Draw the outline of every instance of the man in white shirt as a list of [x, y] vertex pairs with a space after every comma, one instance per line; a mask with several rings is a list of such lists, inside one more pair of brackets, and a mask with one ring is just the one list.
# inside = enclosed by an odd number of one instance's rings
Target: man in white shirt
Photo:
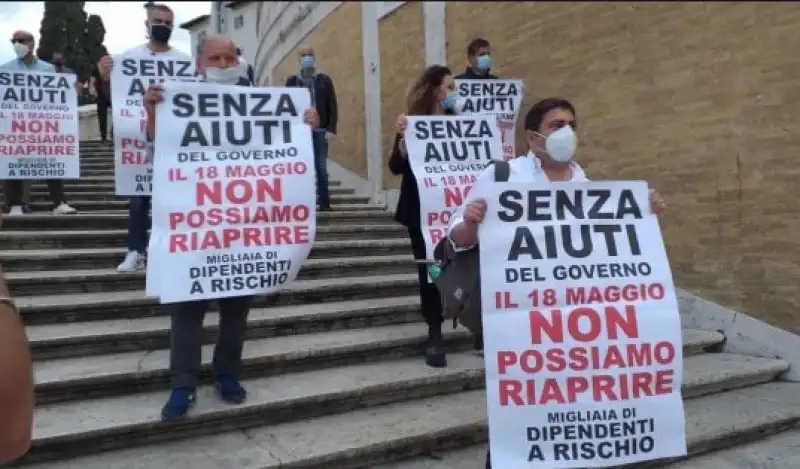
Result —
[[[538, 181], [565, 182], [589, 181], [583, 170], [573, 158], [577, 147], [577, 138], [574, 132], [576, 125], [576, 113], [572, 104], [566, 100], [557, 98], [548, 98], [535, 104], [526, 115], [525, 124], [525, 138], [529, 148], [528, 154], [509, 161], [509, 182], [533, 182]], [[454, 243], [456, 251], [472, 249], [478, 244], [478, 228], [484, 218], [487, 207], [486, 198], [494, 182], [494, 167], [490, 166], [480, 174], [470, 192], [470, 202], [457, 208], [452, 217], [448, 231], [450, 240]], [[657, 193], [651, 191], [651, 209], [657, 216], [665, 210], [665, 204]], [[478, 350], [483, 348], [482, 337], [478, 337], [475, 346]], [[490, 456], [487, 452], [485, 467], [491, 469]]]
[[[129, 207], [128, 236], [128, 253], [117, 269], [120, 272], [142, 271], [146, 266], [146, 255], [148, 243], [148, 231], [150, 227], [149, 213], [151, 204], [151, 196], [130, 196]], [[169, 43], [174, 26], [174, 13], [168, 6], [161, 4], [154, 4], [147, 9], [148, 16], [145, 24], [148, 32], [149, 42], [125, 52], [125, 54], [140, 52], [142, 56], [148, 53], [152, 55], [170, 59], [187, 60], [192, 60], [191, 56], [171, 47]], [[110, 81], [111, 72], [114, 64], [112, 58], [108, 55], [101, 58], [97, 66], [101, 80], [106, 84]]]
[[[528, 154], [509, 161], [510, 171], [509, 182], [531, 182], [544, 180], [555, 182], [587, 181], [588, 179], [580, 165], [573, 159], [577, 146], [575, 109], [568, 101], [557, 98], [548, 98], [535, 104], [526, 115], [525, 124], [525, 136], [529, 149]], [[477, 243], [478, 226], [482, 222], [486, 209], [486, 196], [494, 183], [494, 168], [490, 166], [480, 174], [470, 192], [470, 202], [459, 207], [452, 216], [448, 232], [451, 240], [458, 248], [467, 249], [474, 247]], [[660, 214], [666, 208], [662, 199], [656, 192], [651, 192], [651, 208], [656, 215]]]

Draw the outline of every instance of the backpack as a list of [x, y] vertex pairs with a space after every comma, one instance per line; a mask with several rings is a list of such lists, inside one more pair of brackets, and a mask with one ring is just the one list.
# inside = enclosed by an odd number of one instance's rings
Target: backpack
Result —
[[[453, 327], [460, 323], [475, 335], [482, 336], [481, 297], [479, 250], [477, 246], [469, 250], [456, 252], [447, 236], [434, 247], [433, 257], [437, 262], [432, 268], [440, 270], [433, 280], [440, 293], [444, 319], [453, 319]], [[510, 175], [510, 169], [508, 161], [493, 161], [495, 182], [507, 182]]]

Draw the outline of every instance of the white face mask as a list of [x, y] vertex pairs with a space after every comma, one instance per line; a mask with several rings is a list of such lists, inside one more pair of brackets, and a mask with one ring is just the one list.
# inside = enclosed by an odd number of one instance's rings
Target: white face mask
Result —
[[213, 67], [206, 67], [205, 72], [206, 80], [213, 83], [231, 85], [236, 84], [242, 75], [238, 66], [224, 69]]
[[549, 154], [552, 160], [556, 162], [563, 163], [569, 162], [574, 156], [577, 146], [577, 137], [573, 130], [568, 124], [564, 126], [546, 137], [544, 150]]
[[28, 47], [26, 44], [18, 43], [14, 43], [13, 46], [15, 53], [18, 58], [23, 58], [28, 52]]

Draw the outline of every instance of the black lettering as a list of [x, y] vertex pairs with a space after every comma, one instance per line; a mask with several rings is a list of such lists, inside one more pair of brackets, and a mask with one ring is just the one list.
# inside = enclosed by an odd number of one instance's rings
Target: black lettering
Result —
[[504, 222], [516, 222], [520, 220], [524, 214], [524, 208], [521, 203], [522, 199], [522, 194], [518, 191], [508, 190], [502, 192], [499, 198], [499, 204], [505, 211], [498, 211], [498, 218]]

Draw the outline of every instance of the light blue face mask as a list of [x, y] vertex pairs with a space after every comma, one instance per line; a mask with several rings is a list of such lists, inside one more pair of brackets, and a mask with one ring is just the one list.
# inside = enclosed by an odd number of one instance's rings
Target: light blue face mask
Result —
[[301, 56], [300, 62], [301, 68], [308, 69], [308, 68], [312, 68], [314, 65], [314, 57], [310, 55], [303, 55], [305, 56]]
[[477, 58], [477, 66], [482, 70], [487, 70], [491, 69], [492, 64], [492, 60], [490, 55], [482, 55]]
[[459, 96], [457, 91], [449, 91], [445, 97], [442, 101], [442, 105], [445, 110], [455, 110]]

